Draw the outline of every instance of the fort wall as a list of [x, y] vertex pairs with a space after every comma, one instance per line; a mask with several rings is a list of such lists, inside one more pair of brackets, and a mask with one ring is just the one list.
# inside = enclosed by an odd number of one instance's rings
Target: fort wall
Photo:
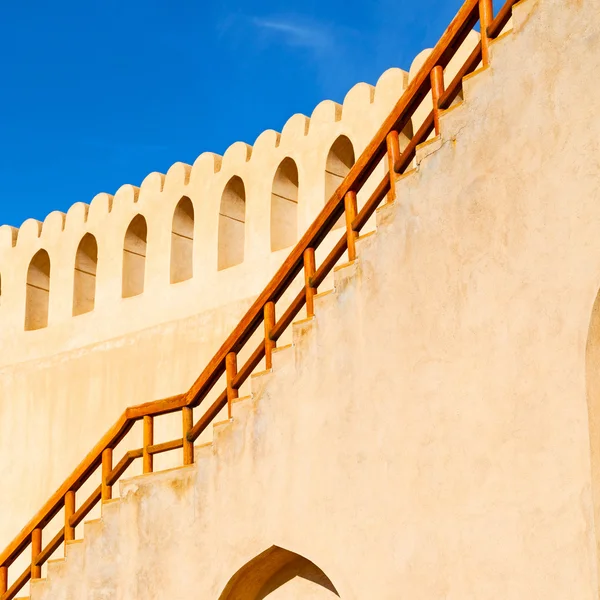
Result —
[[[70, 472], [125, 407], [175, 394], [187, 389], [312, 220], [403, 93], [410, 75], [401, 69], [389, 69], [373, 87], [362, 82], [349, 91], [342, 105], [324, 100], [309, 117], [294, 114], [279, 133], [266, 130], [251, 147], [238, 141], [221, 156], [203, 153], [192, 166], [177, 163], [165, 174], [151, 173], [138, 188], [127, 184], [114, 194], [98, 194], [89, 204], [77, 203], [65, 214], [53, 212], [42, 223], [29, 219], [19, 229], [0, 227], [0, 457], [0, 474], [5, 489], [0, 520], [0, 539], [9, 541]], [[473, 32], [462, 50], [467, 55], [478, 38]], [[363, 202], [373, 186], [368, 184], [358, 198]], [[157, 440], [169, 438], [168, 432], [157, 432]]]
[[66, 560], [50, 564], [48, 580], [33, 582], [32, 600], [76, 599], [97, 596], [151, 600], [190, 597], [249, 600], [262, 597], [251, 588], [269, 566], [264, 553], [294, 552], [318, 567], [338, 593], [301, 576], [285, 583], [271, 598], [477, 600], [567, 599], [593, 600], [598, 597], [592, 480], [598, 477], [597, 463], [590, 465], [589, 421], [598, 422], [597, 351], [585, 353], [597, 341], [597, 314], [589, 328], [600, 285], [600, 175], [596, 83], [588, 75], [600, 69], [598, 1], [528, 0], [515, 10], [515, 33], [493, 43], [491, 66], [471, 76], [465, 84], [465, 103], [442, 116], [441, 137], [433, 142], [419, 169], [397, 182], [397, 200], [378, 210], [377, 232], [357, 242], [357, 261], [337, 269], [334, 292], [317, 296], [314, 319], [294, 324], [294, 346], [275, 353], [273, 371], [253, 378], [254, 396], [233, 404], [233, 420], [216, 426], [214, 443], [197, 451], [195, 465], [123, 481], [120, 500], [105, 503], [102, 520], [87, 524], [83, 541], [68, 545]]

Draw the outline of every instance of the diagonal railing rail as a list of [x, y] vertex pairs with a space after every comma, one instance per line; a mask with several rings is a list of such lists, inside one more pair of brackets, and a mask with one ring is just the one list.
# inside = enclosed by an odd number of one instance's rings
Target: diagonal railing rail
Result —
[[[181, 448], [184, 466], [194, 462], [194, 442], [226, 405], [230, 416], [232, 402], [237, 396], [240, 387], [264, 358], [267, 370], [271, 368], [272, 353], [279, 338], [305, 305], [308, 317], [313, 316], [313, 299], [319, 286], [346, 251], [351, 262], [356, 256], [355, 244], [359, 233], [376, 209], [386, 199], [389, 203], [395, 199], [395, 180], [411, 166], [418, 146], [434, 132], [439, 135], [439, 113], [449, 107], [462, 90], [462, 79], [481, 65], [488, 66], [490, 41], [498, 36], [509, 21], [516, 0], [507, 0], [493, 18], [493, 0], [466, 0], [424, 64], [346, 177], [271, 280], [211, 360], [187, 393], [128, 408], [42, 508], [0, 555], [0, 600], [12, 600], [28, 581], [40, 577], [42, 566], [63, 543], [74, 540], [75, 528], [99, 502], [111, 499], [113, 486], [136, 459], [142, 458], [144, 473], [152, 472], [154, 455]], [[444, 70], [476, 23], [480, 23], [481, 39], [448, 86], [444, 87]], [[154, 419], [162, 415], [181, 412], [182, 437], [165, 443], [154, 444]], [[405, 148], [400, 148], [399, 136], [417, 109], [429, 95], [432, 99], [432, 109]], [[343, 214], [346, 228], [341, 238], [317, 268], [314, 253]], [[357, 193], [387, 155], [388, 170], [359, 212], [357, 208]], [[143, 446], [127, 450], [117, 464], [113, 465], [113, 453], [138, 421], [143, 421]], [[275, 315], [275, 304], [288, 291], [303, 270], [305, 283], [278, 320]], [[226, 387], [208, 407], [195, 423], [192, 410], [201, 404], [225, 374]], [[265, 336], [238, 371], [238, 358], [262, 323]], [[44, 547], [41, 534], [60, 512], [64, 511], [64, 525]], [[100, 482], [89, 497], [77, 507], [76, 493], [101, 470]], [[20, 575], [9, 581], [9, 567], [26, 553], [30, 553], [28, 565]]]

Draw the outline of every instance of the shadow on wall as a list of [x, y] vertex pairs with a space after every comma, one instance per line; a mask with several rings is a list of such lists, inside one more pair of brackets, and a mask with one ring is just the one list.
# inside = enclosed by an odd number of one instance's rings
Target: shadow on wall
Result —
[[331, 600], [339, 596], [333, 584], [321, 569], [303, 556], [276, 546], [272, 546], [248, 562], [234, 574], [219, 597], [219, 600], [272, 600], [294, 598], [310, 598], [316, 600]]
[[588, 421], [590, 445], [592, 494], [594, 513], [595, 533], [598, 567], [600, 568], [600, 445], [600, 292], [597, 293], [590, 320], [586, 350], [586, 384], [588, 412]]

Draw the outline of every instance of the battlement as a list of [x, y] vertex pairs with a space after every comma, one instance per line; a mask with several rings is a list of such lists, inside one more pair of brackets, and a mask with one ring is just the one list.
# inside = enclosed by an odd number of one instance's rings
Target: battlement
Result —
[[[4, 225], [0, 229], [0, 324], [3, 334], [0, 344], [0, 365], [37, 358], [109, 339], [176, 318], [188, 316], [256, 295], [337, 187], [427, 57], [429, 49], [416, 56], [409, 73], [395, 67], [384, 72], [375, 86], [360, 82], [347, 93], [342, 105], [326, 99], [309, 116], [294, 114], [279, 133], [270, 129], [259, 135], [253, 146], [237, 141], [221, 156], [205, 152], [191, 165], [176, 162], [166, 174], [151, 172], [138, 187], [126, 183], [114, 195], [99, 193], [89, 205], [78, 201], [65, 213], [51, 212], [42, 223], [28, 218], [19, 229]], [[458, 65], [477, 43], [478, 34], [472, 32], [457, 57]], [[405, 145], [420, 122], [415, 122], [404, 131]], [[451, 64], [445, 76], [454, 76]], [[371, 193], [368, 185], [362, 195]]]

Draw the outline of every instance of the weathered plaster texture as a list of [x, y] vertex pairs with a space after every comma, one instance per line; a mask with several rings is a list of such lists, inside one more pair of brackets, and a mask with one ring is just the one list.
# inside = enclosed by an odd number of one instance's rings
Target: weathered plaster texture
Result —
[[[55, 211], [42, 223], [28, 219], [19, 230], [0, 226], [0, 478], [4, 484], [0, 508], [0, 547], [4, 547], [52, 494], [126, 407], [186, 391], [289, 252], [289, 246], [304, 232], [343, 177], [343, 164], [327, 161], [332, 148], [342, 135], [353, 147], [355, 157], [361, 153], [409, 83], [409, 73], [395, 67], [383, 73], [375, 86], [359, 83], [347, 93], [342, 105], [324, 100], [309, 117], [294, 114], [279, 133], [267, 130], [250, 146], [237, 142], [220, 157], [206, 152], [191, 166], [177, 163], [166, 174], [150, 173], [139, 189], [126, 184], [113, 196], [98, 194], [89, 205], [77, 203], [64, 215]], [[242, 180], [245, 190], [245, 221], [242, 241], [243, 263], [218, 271], [219, 223], [222, 193], [233, 176]], [[40, 330], [24, 331], [28, 264], [39, 251], [47, 251], [50, 264], [48, 313]], [[285, 183], [274, 188], [274, 177], [282, 163], [296, 161], [298, 179], [295, 228], [273, 213], [275, 191], [287, 193]], [[186, 197], [194, 210], [194, 220], [187, 234], [194, 238], [188, 264], [173, 263], [174, 237], [171, 230], [184, 226], [173, 222], [175, 208]], [[146, 253], [143, 276], [136, 271], [126, 290], [143, 280], [143, 294], [123, 298], [124, 262], [140, 263], [140, 251]], [[94, 236], [97, 243], [96, 277], [90, 280], [90, 261], [76, 262], [76, 250], [84, 236]], [[147, 225], [147, 244], [123, 242], [131, 223], [143, 217]], [[156, 441], [181, 436], [180, 418], [174, 417], [166, 428], [162, 418]], [[87, 288], [75, 311], [86, 309], [95, 288], [93, 310], [73, 316], [76, 281]], [[473, 31], [459, 53], [463, 58], [479, 39]], [[411, 68], [412, 77], [424, 59], [421, 53]], [[172, 284], [173, 273], [192, 277]], [[448, 69], [449, 77], [460, 67], [458, 58]], [[367, 197], [373, 182], [369, 181], [361, 197]], [[162, 455], [157, 460], [162, 467], [170, 464]], [[138, 253], [124, 256], [124, 245]], [[372, 181], [383, 176], [383, 163]], [[287, 248], [277, 236], [285, 232]], [[37, 285], [48, 285], [42, 276]], [[35, 299], [42, 305], [43, 294]]]
[[[104, 505], [103, 520], [86, 526], [84, 542], [69, 546], [66, 561], [52, 564], [47, 580], [33, 583], [32, 600], [218, 598], [232, 576], [249, 561], [274, 545], [302, 555], [322, 569], [344, 600], [374, 599], [589, 600], [597, 597], [596, 549], [586, 394], [586, 347], [590, 317], [600, 283], [600, 127], [595, 80], [588, 75], [600, 71], [598, 1], [540, 0], [530, 15], [531, 1], [516, 10], [515, 32], [494, 44], [492, 67], [468, 80], [465, 103], [444, 116], [442, 141], [412, 175], [398, 182], [398, 202], [379, 211], [377, 232], [359, 242], [359, 261], [336, 272], [336, 291], [317, 298], [315, 319], [294, 325], [294, 346], [276, 354], [273, 372], [253, 378], [254, 397], [235, 404], [233, 421], [218, 426], [213, 444], [199, 449], [195, 466], [123, 481], [121, 500]], [[271, 595], [283, 599], [336, 597], [297, 578]]]

